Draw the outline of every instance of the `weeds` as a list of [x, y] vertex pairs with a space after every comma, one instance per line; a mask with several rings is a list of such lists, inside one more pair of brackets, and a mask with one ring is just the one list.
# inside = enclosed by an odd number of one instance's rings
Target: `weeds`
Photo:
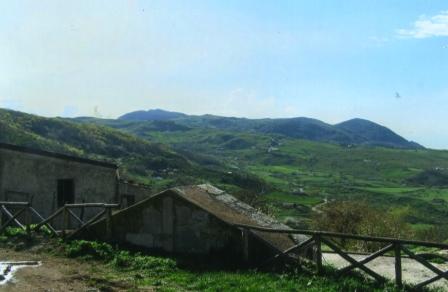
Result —
[[[55, 256], [63, 256], [71, 258], [77, 258], [83, 261], [92, 261], [92, 268], [98, 276], [98, 281], [94, 283], [96, 287], [105, 288], [112, 282], [122, 283], [124, 287], [147, 288], [158, 291], [183, 291], [187, 290], [198, 291], [318, 291], [398, 291], [391, 282], [381, 285], [365, 279], [356, 273], [341, 277], [337, 277], [334, 269], [330, 267], [325, 267], [325, 276], [317, 276], [312, 274], [303, 266], [292, 266], [288, 269], [277, 272], [272, 272], [252, 270], [236, 270], [209, 268], [194, 269], [198, 262], [194, 261], [190, 267], [179, 265], [177, 260], [160, 256], [152, 256], [121, 249], [105, 242], [78, 240], [65, 242], [61, 239], [48, 238], [45, 242], [45, 248], [39, 251]], [[22, 240], [26, 240], [25, 233], [17, 228], [11, 228], [0, 237], [0, 243], [7, 242], [6, 246], [13, 248], [22, 244]], [[44, 237], [36, 240], [33, 244], [41, 244]]]
[[97, 260], [102, 261], [115, 268], [130, 271], [135, 271], [149, 273], [156, 273], [172, 271], [176, 269], [177, 265], [176, 261], [166, 258], [143, 255], [139, 253], [134, 254], [129, 251], [124, 250], [120, 250], [107, 243], [94, 241], [76, 240], [64, 244], [64, 252], [67, 257], [76, 258], [76, 257], [88, 260]]
[[278, 273], [264, 272], [253, 270], [231, 271], [225, 270], [195, 272], [191, 270], [179, 267], [176, 261], [170, 258], [150, 256], [123, 250], [106, 243], [93, 241], [77, 240], [69, 242], [60, 241], [64, 251], [64, 255], [69, 257], [100, 261], [122, 274], [127, 275], [139, 286], [149, 286], [154, 287], [159, 291], [176, 291], [180, 290], [207, 291], [296, 291], [300, 290], [315, 291], [396, 291], [393, 285], [382, 286], [365, 280], [355, 275], [337, 279], [329, 268], [326, 277], [313, 275], [302, 269], [296, 269], [286, 272]]

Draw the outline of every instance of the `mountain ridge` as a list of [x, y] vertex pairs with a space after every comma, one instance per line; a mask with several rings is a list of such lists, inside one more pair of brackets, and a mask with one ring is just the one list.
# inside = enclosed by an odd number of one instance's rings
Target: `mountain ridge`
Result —
[[183, 113], [177, 112], [168, 111], [160, 109], [151, 109], [146, 111], [144, 110], [140, 110], [127, 113], [119, 117], [118, 119], [127, 120], [139, 121], [146, 120], [169, 120], [181, 117], [186, 117], [187, 115]]
[[361, 118], [356, 118], [335, 124], [329, 124], [317, 119], [305, 117], [281, 118], [268, 118], [254, 119], [234, 117], [229, 117], [206, 114], [204, 115], [188, 115], [183, 113], [166, 111], [161, 109], [150, 110], [143, 111], [134, 111], [121, 116], [116, 120], [130, 122], [145, 122], [168, 121], [183, 126], [193, 128], [214, 128], [224, 130], [229, 130], [243, 132], [257, 132], [267, 134], [278, 134], [294, 138], [323, 142], [335, 143], [345, 145], [363, 145], [384, 147], [391, 148], [414, 149], [423, 149], [423, 146], [415, 142], [407, 140], [390, 129], [377, 123]]

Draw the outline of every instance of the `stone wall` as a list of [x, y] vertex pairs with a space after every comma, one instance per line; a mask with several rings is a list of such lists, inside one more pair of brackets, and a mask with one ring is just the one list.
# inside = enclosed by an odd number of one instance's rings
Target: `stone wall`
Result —
[[[106, 202], [111, 203], [119, 201], [117, 189], [117, 179], [116, 169], [107, 167], [52, 157], [4, 149], [0, 149], [0, 200], [17, 201], [29, 201], [32, 199], [33, 206], [42, 216], [46, 217], [53, 213], [57, 208], [57, 179], [74, 179], [74, 184], [75, 202]], [[91, 210], [86, 213], [86, 217], [89, 213], [95, 213], [99, 210]]]

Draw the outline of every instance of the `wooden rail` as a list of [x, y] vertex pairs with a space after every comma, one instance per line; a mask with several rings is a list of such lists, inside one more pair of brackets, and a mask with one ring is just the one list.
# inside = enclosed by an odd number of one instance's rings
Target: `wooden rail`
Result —
[[[301, 252], [313, 246], [313, 259], [315, 263], [317, 273], [321, 275], [324, 271], [322, 252], [322, 246], [327, 247], [347, 261], [349, 265], [338, 270], [340, 276], [357, 268], [380, 283], [387, 281], [384, 277], [365, 265], [386, 253], [392, 253], [394, 257], [395, 275], [395, 282], [398, 287], [403, 287], [402, 272], [402, 260], [403, 254], [432, 271], [436, 276], [417, 284], [414, 288], [419, 289], [441, 279], [448, 280], [448, 271], [443, 271], [425, 259], [411, 251], [407, 246], [415, 246], [448, 249], [448, 244], [383, 237], [367, 236], [321, 231], [292, 229], [277, 229], [248, 225], [236, 224], [232, 226], [239, 228], [242, 232], [243, 238], [243, 255], [245, 259], [249, 260], [249, 237], [252, 231], [296, 235], [305, 235], [309, 238], [277, 254], [267, 261], [268, 263], [287, 256], [293, 252]], [[7, 227], [14, 224], [26, 231], [28, 237], [31, 237], [32, 231], [37, 231], [45, 225], [54, 235], [66, 238], [72, 238], [88, 228], [94, 223], [105, 217], [106, 235], [110, 239], [113, 233], [112, 218], [112, 209], [118, 208], [120, 204], [93, 203], [67, 204], [62, 207], [45, 219], [33, 208], [29, 202], [0, 202], [0, 212], [8, 218], [0, 227], [0, 233], [4, 232]], [[345, 239], [369, 242], [384, 243], [383, 247], [359, 261], [355, 259], [351, 253], [343, 250], [333, 239]], [[83, 220], [83, 215], [76, 216], [72, 209], [80, 209], [82, 215], [86, 208], [101, 208], [100, 212], [87, 221]], [[50, 223], [58, 216], [62, 216], [62, 230], [57, 231]], [[76, 230], [70, 230], [71, 217], [79, 224]], [[32, 228], [32, 216], [36, 217], [41, 221]], [[20, 222], [19, 216], [24, 217], [24, 222]], [[69, 230], [73, 232], [69, 236]]]
[[[28, 238], [31, 238], [31, 214], [29, 210], [31, 208], [31, 204], [28, 202], [0, 202], [0, 213], [4, 214], [8, 218], [0, 227], [0, 233], [3, 233], [7, 227], [14, 223], [22, 229], [27, 233]], [[26, 221], [23, 223], [19, 221], [19, 218], [23, 213]], [[15, 212], [7, 208], [19, 208]]]
[[[340, 275], [345, 274], [357, 268], [377, 281], [383, 283], [387, 280], [381, 275], [366, 266], [366, 264], [379, 257], [391, 252], [394, 258], [395, 274], [395, 282], [397, 287], [402, 288], [403, 284], [402, 254], [406, 255], [411, 259], [425, 267], [437, 275], [414, 286], [414, 288], [418, 290], [432, 283], [441, 279], [448, 279], [448, 271], [443, 271], [425, 259], [413, 253], [407, 246], [412, 246], [429, 247], [443, 249], [448, 249], [448, 244], [384, 237], [366, 236], [331, 232], [310, 230], [284, 229], [277, 229], [248, 225], [242, 225], [236, 224], [234, 226], [242, 230], [243, 238], [246, 238], [251, 231], [257, 231], [282, 234], [299, 235], [308, 235], [308, 239], [291, 247], [276, 255], [267, 261], [268, 263], [281, 257], [284, 257], [293, 252], [300, 252], [312, 246], [314, 255], [313, 259], [318, 274], [323, 274], [322, 253], [323, 244], [348, 262], [348, 266], [341, 268], [336, 272]], [[358, 261], [348, 252], [339, 247], [334, 241], [334, 239], [346, 239], [370, 242], [384, 243], [385, 246], [362, 259]], [[249, 248], [247, 244], [243, 246], [245, 258], [248, 258]]]
[[[109, 239], [112, 235], [112, 209], [117, 208], [121, 205], [117, 204], [97, 203], [66, 204], [57, 210], [52, 214], [46, 218], [42, 216], [32, 207], [30, 202], [18, 202], [0, 201], [0, 213], [4, 214], [9, 218], [0, 227], [0, 233], [4, 232], [7, 227], [14, 224], [26, 231], [27, 235], [31, 237], [31, 231], [38, 231], [45, 225], [51, 233], [56, 236], [61, 236], [64, 238], [70, 238], [75, 236], [99, 220], [104, 216], [106, 217], [106, 234]], [[88, 208], [101, 208], [100, 212], [87, 221], [83, 220], [85, 209]], [[59, 216], [62, 216], [62, 230], [57, 230], [52, 226], [52, 222]], [[75, 220], [77, 227], [74, 231], [69, 228], [72, 225], [71, 217]], [[32, 227], [32, 216], [35, 216], [40, 222]], [[77, 216], [73, 210], [81, 208], [81, 216]], [[19, 221], [19, 217], [24, 213], [25, 223]], [[14, 214], [9, 208], [14, 208], [18, 210]], [[68, 235], [69, 231], [72, 231], [70, 235]]]

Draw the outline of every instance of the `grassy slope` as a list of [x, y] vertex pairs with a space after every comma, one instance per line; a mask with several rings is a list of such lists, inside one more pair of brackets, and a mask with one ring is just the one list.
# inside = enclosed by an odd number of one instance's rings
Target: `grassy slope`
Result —
[[[251, 190], [263, 194], [262, 201], [271, 206], [270, 210], [283, 219], [305, 228], [312, 213], [312, 208], [328, 199], [364, 199], [379, 207], [396, 209], [409, 206], [412, 212], [407, 220], [419, 227], [448, 223], [448, 189], [441, 187], [415, 187], [407, 184], [407, 179], [427, 169], [448, 168], [448, 152], [431, 150], [403, 150], [374, 147], [347, 147], [331, 144], [300, 140], [277, 135], [204, 128], [186, 127], [170, 122], [148, 122], [140, 123], [122, 121], [86, 119], [81, 120], [49, 119], [7, 111], [0, 111], [0, 140], [52, 150], [103, 158], [111, 158], [119, 162], [127, 174], [153, 186], [155, 190], [174, 185], [210, 182], [235, 193], [242, 189]], [[122, 132], [136, 134], [139, 138]], [[303, 188], [304, 194], [299, 193]]]
[[[115, 291], [115, 284], [119, 284], [120, 292], [123, 288], [130, 291], [292, 291], [397, 291], [390, 282], [383, 286], [364, 279], [358, 275], [353, 275], [342, 277], [337, 277], [332, 270], [328, 268], [326, 276], [315, 276], [308, 270], [296, 268], [290, 271], [276, 272], [245, 270], [235, 270], [234, 268], [222, 266], [219, 262], [210, 262], [205, 259], [191, 258], [171, 258], [132, 252], [112, 246], [106, 243], [80, 240], [68, 242], [45, 237], [37, 238], [32, 242], [27, 242], [25, 233], [21, 230], [9, 228], [6, 234], [0, 237], [0, 249], [20, 249], [23, 254], [44, 254], [46, 259], [45, 263], [51, 265], [52, 261], [59, 262], [58, 258], [67, 257], [82, 263], [88, 271], [88, 276], [83, 276], [83, 280], [102, 291]], [[70, 266], [71, 262], [67, 260], [64, 264]]]
[[213, 161], [214, 165], [206, 167], [200, 157], [189, 157], [177, 152], [167, 145], [143, 139], [133, 135], [104, 126], [92, 124], [81, 124], [58, 118], [44, 118], [23, 113], [5, 110], [0, 110], [0, 142], [9, 143], [96, 159], [113, 161], [119, 164], [122, 177], [129, 178], [151, 185], [155, 192], [168, 187], [179, 185], [201, 183], [210, 181], [219, 183], [222, 175], [218, 161]]
[[[439, 168], [448, 168], [448, 151], [439, 151], [426, 149], [406, 150], [364, 146], [352, 147], [294, 139], [277, 135], [198, 128], [168, 131], [166, 129], [158, 130], [151, 122], [135, 123], [108, 121], [109, 125], [138, 135], [146, 139], [169, 144], [176, 149], [193, 153], [200, 153], [204, 157], [217, 160], [226, 167], [226, 172], [248, 172], [262, 179], [270, 185], [263, 198], [269, 203], [275, 205], [274, 211], [284, 220], [290, 217], [310, 218], [311, 208], [323, 202], [325, 198], [330, 200], [339, 198], [367, 200], [379, 207], [388, 208], [400, 208], [409, 206], [412, 211], [409, 221], [414, 224], [448, 224], [448, 189], [440, 187], [413, 187], [408, 185], [407, 179], [427, 169]], [[306, 194], [292, 195], [302, 188]], [[151, 128], [145, 132], [145, 127]]]

